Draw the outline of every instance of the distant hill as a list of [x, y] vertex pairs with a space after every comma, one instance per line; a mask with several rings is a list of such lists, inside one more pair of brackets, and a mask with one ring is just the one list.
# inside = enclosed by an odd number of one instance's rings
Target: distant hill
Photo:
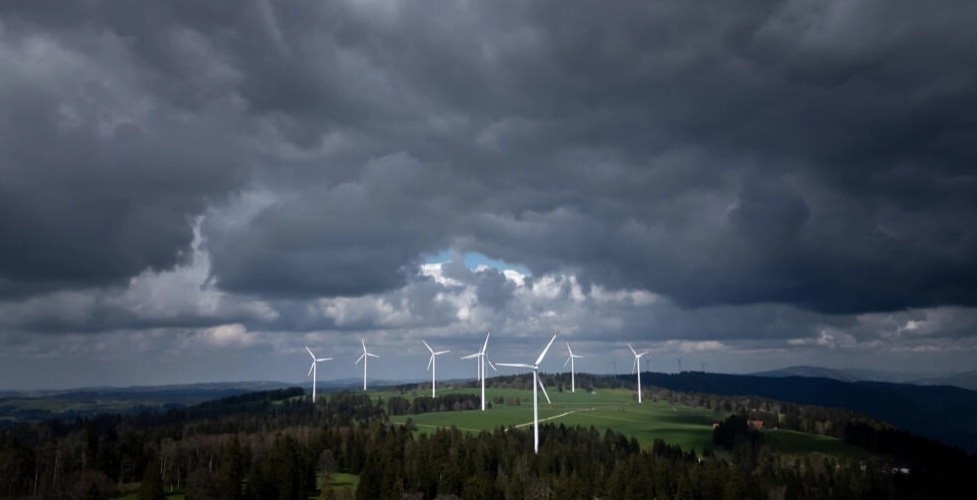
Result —
[[803, 366], [795, 366], [773, 370], [754, 373], [750, 375], [768, 377], [790, 377], [794, 376], [801, 377], [817, 377], [830, 379], [847, 382], [853, 382], [866, 379], [843, 370], [821, 367], [801, 365]]
[[678, 391], [725, 395], [753, 395], [803, 404], [843, 408], [864, 414], [917, 434], [962, 448], [971, 453], [977, 453], [977, 392], [950, 386], [929, 386], [866, 381], [846, 382], [825, 377], [733, 375], [697, 372], [684, 372], [680, 374], [646, 373], [642, 377], [643, 383]]
[[[261, 391], [269, 391], [298, 385], [311, 393], [311, 380], [300, 384], [272, 381], [246, 381], [122, 387], [104, 386], [57, 390], [7, 391], [0, 392], [0, 422], [34, 421], [52, 418], [69, 418], [82, 417], [103, 413], [136, 413], [144, 411], [157, 411], [193, 405], [208, 401]], [[362, 386], [362, 378], [347, 378], [317, 381], [317, 389], [322, 392], [345, 390], [359, 390]], [[381, 388], [403, 383], [384, 380], [369, 380], [370, 388]]]
[[920, 373], [885, 371], [866, 369], [837, 369], [822, 367], [802, 365], [748, 374], [750, 375], [772, 377], [796, 376], [807, 377], [819, 377], [848, 382], [871, 381], [914, 384], [919, 385], [949, 385], [971, 390], [977, 390], [977, 371], [971, 371], [957, 374], [941, 373]]
[[921, 385], [943, 385], [960, 387], [975, 391], [977, 391], [977, 371], [971, 371], [940, 377], [923, 378], [912, 380], [910, 383]]
[[95, 387], [64, 390], [30, 391], [19, 392], [11, 391], [0, 397], [0, 421], [33, 421], [51, 418], [71, 418], [88, 416], [100, 413], [134, 413], [144, 411], [154, 411], [197, 404], [207, 401], [258, 391], [265, 391], [288, 387], [293, 384], [271, 381], [229, 382], [152, 386], [110, 387]]

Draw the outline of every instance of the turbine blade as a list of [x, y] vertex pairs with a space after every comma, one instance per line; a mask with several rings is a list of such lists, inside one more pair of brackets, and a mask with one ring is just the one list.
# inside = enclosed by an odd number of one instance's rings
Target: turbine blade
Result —
[[552, 345], [555, 340], [558, 334], [554, 334], [553, 336], [542, 352], [540, 354], [535, 363], [536, 367], [537, 366], [541, 363], [550, 347]]
[[475, 353], [473, 354], [467, 355], [460, 358], [461, 359], [470, 359], [478, 357], [481, 354], [479, 353]]
[[571, 348], [569, 342], [566, 342], [567, 349], [570, 356], [573, 356], [573, 353]]
[[370, 357], [379, 358], [380, 356], [370, 353], [365, 353], [365, 355]]
[[432, 348], [422, 339], [422, 342], [428, 350], [432, 353], [434, 352]]
[[440, 355], [445, 354], [450, 352], [450, 350], [443, 350], [441, 351], [433, 352], [433, 355]]
[[487, 334], [482, 348], [479, 352], [479, 353], [484, 354], [487, 348], [487, 344], [489, 339], [490, 333], [491, 332], [487, 332]]
[[638, 357], [636, 356], [633, 363], [632, 367], [631, 374], [633, 374], [636, 372], [638, 360]]
[[571, 359], [571, 357], [568, 357], [563, 366], [564, 367], [566, 367], [569, 363]]
[[366, 352], [365, 341], [364, 339], [361, 339], [361, 343], [364, 353]]
[[354, 363], [354, 365], [357, 364], [366, 357], [366, 355], [365, 353], [359, 357]]
[[498, 372], [498, 370], [494, 364], [486, 357], [485, 360], [488, 364], [494, 371]]
[[329, 357], [326, 357], [322, 358], [318, 358], [317, 357], [316, 362], [320, 362], [332, 360], [334, 358]]
[[636, 356], [641, 357], [647, 354], [648, 354], [649, 351], [643, 351], [642, 353], [638, 354], [636, 354]]
[[432, 354], [429, 360], [426, 371], [430, 371], [430, 369], [434, 361], [434, 355]]
[[637, 355], [637, 353], [633, 347], [629, 342], [628, 344], [627, 344], [630, 349], [634, 355]]
[[307, 378], [311, 375], [315, 367], [315, 362], [313, 362], [307, 374]]
[[548, 404], [552, 404], [544, 385], [540, 377], [537, 376], [537, 380], [539, 384], [539, 386], [543, 393], [546, 398]]
[[496, 363], [497, 366], [515, 367], [520, 368], [527, 368], [532, 369], [536, 368], [533, 365], [521, 363]]
[[315, 356], [308, 346], [304, 346], [307, 351], [314, 360], [315, 358]]

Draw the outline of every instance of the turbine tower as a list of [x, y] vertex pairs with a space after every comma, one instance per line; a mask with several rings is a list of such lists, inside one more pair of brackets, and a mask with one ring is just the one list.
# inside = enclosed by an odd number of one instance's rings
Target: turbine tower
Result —
[[[558, 335], [554, 334], [550, 341], [539, 355], [533, 364], [517, 363], [498, 363], [496, 365], [523, 368], [530, 368], [533, 372], [533, 411], [534, 419], [533, 423], [534, 427], [534, 453], [538, 453], [539, 438], [538, 399], [538, 395], [537, 386], [542, 387], [542, 384], [539, 378], [539, 365], [543, 360], [547, 352]], [[545, 392], [545, 388], [543, 388], [544, 395], [549, 399]]]
[[565, 368], [569, 362], [571, 369], [571, 392], [575, 394], [575, 374], [574, 359], [579, 358], [583, 358], [583, 356], [574, 354], [570, 346], [569, 342], [566, 343], [568, 354], [567, 360], [563, 365]]
[[634, 363], [632, 369], [632, 374], [637, 373], [637, 387], [638, 403], [641, 404], [642, 402], [641, 385], [641, 379], [640, 360], [642, 356], [646, 355], [649, 351], [644, 351], [640, 353], [636, 352], [634, 348], [629, 343], [628, 346], [632, 352], [634, 356]]
[[362, 359], [363, 363], [363, 390], [366, 391], [367, 389], [367, 361], [369, 357], [379, 358], [379, 356], [368, 352], [365, 346], [365, 341], [361, 338], [361, 344], [363, 349], [363, 353], [354, 363], [354, 365], [359, 363]]
[[494, 371], [498, 371], [494, 365], [487, 358], [486, 351], [490, 333], [488, 332], [482, 347], [481, 350], [475, 353], [461, 357], [461, 359], [468, 359], [477, 358], [477, 377], [481, 384], [481, 410], [485, 411], [486, 407], [485, 388], [486, 371], [485, 368], [486, 362]]
[[451, 350], [434, 351], [423, 339], [422, 342], [431, 354], [427, 369], [432, 372], [432, 398], [436, 397], [436, 356], [448, 353]]
[[317, 358], [313, 353], [307, 345], [305, 348], [308, 352], [312, 358], [312, 363], [307, 377], [311, 375], [313, 380], [312, 393], [312, 401], [314, 405], [316, 396], [317, 363], [319, 362], [326, 361], [333, 359], [331, 357]]

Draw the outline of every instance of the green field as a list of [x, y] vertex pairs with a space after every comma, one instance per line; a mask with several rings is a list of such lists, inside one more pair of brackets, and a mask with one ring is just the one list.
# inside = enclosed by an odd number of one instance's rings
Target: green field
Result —
[[[633, 398], [635, 391], [616, 389], [590, 393], [579, 391], [575, 393], [550, 391], [551, 404], [547, 404], [541, 392], [539, 409], [541, 422], [571, 426], [594, 427], [601, 431], [608, 428], [635, 438], [646, 448], [657, 438], [700, 453], [707, 448], [712, 448], [712, 423], [724, 419], [727, 415], [706, 409], [676, 405], [667, 402], [646, 400], [639, 406]], [[520, 399], [519, 406], [495, 405], [485, 411], [452, 411], [390, 417], [393, 422], [403, 424], [411, 418], [418, 432], [432, 432], [438, 428], [455, 426], [461, 430], [475, 432], [503, 427], [524, 427], [530, 430], [532, 423], [532, 393], [524, 389], [485, 389], [488, 400], [499, 397], [509, 400]], [[869, 454], [836, 438], [790, 431], [764, 431], [764, 438], [774, 452], [790, 454], [812, 452], [820, 452], [835, 455], [860, 456]], [[411, 398], [430, 394], [424, 391], [400, 393], [378, 391], [372, 395], [386, 399], [393, 396]], [[478, 394], [475, 388], [438, 390], [439, 396], [455, 393]]]
[[335, 472], [330, 474], [329, 479], [327, 484], [324, 476], [320, 475], [317, 478], [317, 487], [321, 490], [328, 486], [331, 489], [338, 491], [345, 487], [349, 488], [351, 492], [355, 492], [357, 486], [359, 482], [359, 476], [352, 474], [340, 472]]
[[[548, 404], [540, 392], [540, 422], [587, 427], [593, 426], [602, 431], [609, 428], [637, 439], [644, 448], [658, 438], [700, 452], [711, 445], [712, 434], [711, 425], [713, 421], [720, 420], [726, 416], [706, 409], [672, 405], [671, 403], [646, 401], [640, 406], [632, 398], [635, 391], [623, 390], [601, 390], [594, 393], [579, 391], [575, 393], [551, 391], [552, 404]], [[465, 411], [430, 413], [391, 417], [392, 421], [403, 424], [410, 418], [419, 432], [429, 432], [440, 427], [455, 426], [462, 430], [474, 432], [502, 427], [532, 427], [532, 395], [530, 391], [513, 389], [486, 389], [488, 400], [499, 397], [509, 400], [520, 399], [520, 405], [496, 405], [486, 411]], [[475, 389], [440, 390], [441, 395], [453, 393], [478, 393]], [[385, 398], [400, 394], [392, 393], [376, 393]], [[401, 397], [413, 397], [410, 393]]]
[[818, 452], [836, 456], [842, 456], [852, 458], [868, 458], [873, 454], [862, 448], [852, 445], [833, 437], [788, 430], [771, 430], [763, 433], [764, 442], [779, 453], [788, 455]]

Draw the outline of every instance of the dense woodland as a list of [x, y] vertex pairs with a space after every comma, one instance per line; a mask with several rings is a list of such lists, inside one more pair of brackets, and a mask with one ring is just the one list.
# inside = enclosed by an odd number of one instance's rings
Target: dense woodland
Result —
[[[94, 418], [12, 425], [0, 430], [0, 496], [7, 498], [108, 498], [127, 488], [139, 487], [140, 498], [160, 498], [166, 492], [181, 491], [190, 499], [425, 498], [657, 498], [661, 499], [820, 498], [934, 498], [955, 496], [969, 483], [967, 475], [977, 469], [974, 458], [952, 448], [905, 433], [846, 411], [787, 404], [759, 398], [731, 398], [649, 389], [647, 396], [729, 411], [730, 417], [713, 431], [716, 448], [701, 457], [660, 441], [643, 450], [635, 440], [611, 431], [542, 425], [540, 455], [532, 454], [532, 430], [500, 430], [472, 434], [449, 428], [426, 435], [389, 422], [386, 415], [471, 408], [479, 399], [465, 396], [394, 398], [373, 402], [365, 394], [337, 393], [312, 406], [299, 387], [232, 397], [179, 410], [135, 415], [103, 415]], [[842, 460], [819, 454], [787, 457], [773, 454], [764, 446], [762, 434], [748, 429], [746, 420], [760, 418], [776, 425], [831, 434], [884, 453], [886, 458], [867, 461]], [[361, 476], [357, 490], [317, 488], [317, 477], [344, 471]], [[519, 376], [499, 380], [514, 387], [525, 382]]]

